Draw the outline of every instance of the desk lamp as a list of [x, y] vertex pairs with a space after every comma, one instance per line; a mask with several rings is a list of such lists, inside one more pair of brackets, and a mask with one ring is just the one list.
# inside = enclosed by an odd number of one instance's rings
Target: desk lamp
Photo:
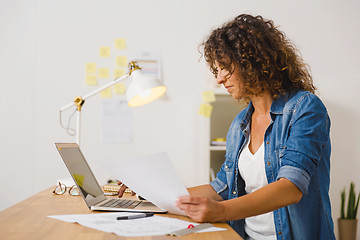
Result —
[[131, 76], [131, 83], [127, 91], [126, 96], [127, 101], [129, 107], [136, 107], [144, 105], [153, 101], [162, 96], [166, 92], [166, 87], [160, 83], [160, 81], [156, 79], [142, 74], [139, 66], [136, 61], [131, 61], [128, 65], [129, 69], [128, 73], [124, 76], [120, 77], [98, 89], [82, 97], [80, 96], [76, 97], [73, 102], [65, 106], [60, 109], [60, 123], [61, 121], [61, 113], [70, 108], [75, 107], [77, 112], [76, 137], [76, 141], [79, 146], [80, 144], [81, 116], [81, 111], [82, 107], [87, 99], [116, 84], [127, 79]]

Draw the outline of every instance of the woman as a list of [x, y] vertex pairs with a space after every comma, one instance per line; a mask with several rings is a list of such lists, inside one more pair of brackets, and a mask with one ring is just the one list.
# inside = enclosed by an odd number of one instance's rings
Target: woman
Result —
[[240, 112], [233, 121], [227, 134], [226, 159], [216, 177], [210, 184], [189, 188], [190, 196], [179, 197], [175, 204], [196, 222], [212, 222], [227, 221], [244, 239], [334, 239], [333, 226], [329, 196], [330, 170], [330, 140], [329, 136], [330, 122], [326, 109], [319, 98], [314, 95], [315, 88], [308, 70], [294, 46], [286, 39], [285, 34], [278, 30], [272, 22], [261, 17], [243, 14], [212, 32], [208, 40], [203, 43], [205, 58], [217, 79], [217, 83], [223, 85], [235, 100], [250, 100], [248, 107]]

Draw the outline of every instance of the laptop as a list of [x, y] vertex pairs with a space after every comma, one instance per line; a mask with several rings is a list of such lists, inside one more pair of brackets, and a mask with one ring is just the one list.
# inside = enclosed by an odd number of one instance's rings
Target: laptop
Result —
[[63, 160], [82, 196], [89, 209], [101, 211], [116, 211], [139, 212], [143, 212], [166, 213], [167, 211], [158, 207], [154, 204], [145, 200], [134, 200], [119, 198], [106, 198], [103, 192], [79, 147], [77, 143], [55, 143], [56, 146]]

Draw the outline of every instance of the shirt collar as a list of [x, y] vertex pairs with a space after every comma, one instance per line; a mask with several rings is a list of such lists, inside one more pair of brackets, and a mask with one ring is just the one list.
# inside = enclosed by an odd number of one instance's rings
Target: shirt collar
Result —
[[286, 94], [281, 95], [277, 98], [273, 100], [270, 110], [270, 113], [275, 114], [282, 114], [283, 112], [284, 107], [289, 98], [289, 93], [284, 93]]
[[241, 131], [243, 131], [248, 127], [248, 123], [250, 122], [251, 117], [254, 110], [254, 108], [251, 101], [250, 102], [245, 110], [245, 114], [241, 120], [240, 118], [240, 127]]
[[[270, 113], [272, 116], [272, 118], [276, 117], [272, 115], [275, 115], [283, 114], [283, 110], [285, 106], [285, 105], [288, 100], [290, 96], [290, 93], [286, 93], [273, 100], [270, 110]], [[245, 110], [246, 113], [242, 119], [240, 119], [240, 128], [242, 131], [246, 129], [249, 122], [250, 122], [251, 116], [254, 110], [254, 108], [252, 103], [250, 100], [250, 102]]]

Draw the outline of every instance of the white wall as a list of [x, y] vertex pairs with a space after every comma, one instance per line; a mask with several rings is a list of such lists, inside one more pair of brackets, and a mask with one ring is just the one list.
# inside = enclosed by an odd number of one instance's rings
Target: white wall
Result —
[[[334, 220], [339, 218], [340, 190], [354, 180], [360, 190], [360, 178], [358, 173], [360, 169], [359, 134], [360, 111], [358, 105], [359, 100], [360, 34], [360, 4], [356, 1], [296, 1], [274, 0], [248, 1], [230, 0], [218, 1], [210, 0], [192, 1], [140, 0], [135, 2], [110, 0], [106, 1], [50, 1], [0, 0], [0, 107], [1, 115], [0, 122], [1, 132], [0, 183], [1, 189], [0, 210], [5, 208], [55, 183], [56, 179], [67, 176], [66, 170], [53, 145], [54, 141], [75, 141], [60, 127], [58, 111], [60, 107], [72, 101], [74, 97], [94, 90], [84, 84], [84, 63], [91, 61], [99, 61], [98, 48], [103, 45], [112, 45], [114, 38], [125, 37], [129, 50], [157, 50], [161, 52], [163, 64], [163, 79], [168, 88], [167, 96], [159, 101], [133, 110], [134, 141], [130, 144], [102, 144], [101, 139], [101, 100], [96, 97], [88, 101], [83, 110], [82, 148], [100, 181], [105, 181], [109, 174], [99, 165], [101, 160], [110, 157], [127, 157], [134, 154], [141, 155], [166, 150], [187, 186], [203, 183], [204, 173], [201, 168], [203, 160], [202, 118], [197, 112], [201, 99], [201, 91], [206, 88], [207, 70], [199, 59], [197, 47], [213, 27], [217, 26], [243, 12], [262, 15], [275, 21], [296, 44], [311, 67], [314, 79], [321, 96], [328, 108], [332, 121], [332, 143], [331, 196]], [[11, 191], [11, 183], [20, 185], [20, 191]]]
[[0, 210], [5, 208], [19, 201], [40, 190], [41, 186], [34, 184], [34, 176], [41, 173], [35, 167], [36, 154], [34, 150], [36, 129], [35, 128], [35, 114], [36, 102], [35, 98], [36, 70], [36, 36], [37, 38], [36, 4], [26, 1], [5, 1], [1, 0], [0, 15], [0, 108], [1, 115], [0, 122], [0, 183], [1, 191]]

